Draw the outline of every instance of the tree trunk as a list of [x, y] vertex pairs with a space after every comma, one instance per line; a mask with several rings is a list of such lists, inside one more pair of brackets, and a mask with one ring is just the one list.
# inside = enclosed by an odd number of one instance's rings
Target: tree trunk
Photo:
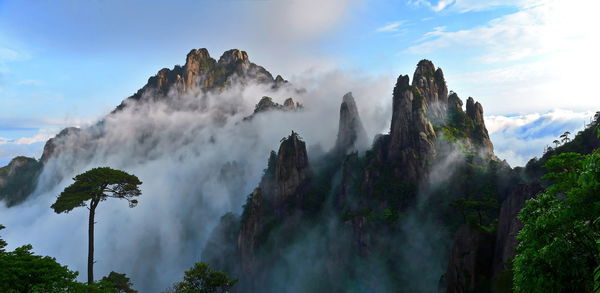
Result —
[[92, 284], [94, 281], [93, 273], [94, 253], [94, 225], [95, 209], [97, 205], [93, 199], [90, 205], [89, 222], [89, 226], [88, 237], [89, 235], [88, 244], [88, 284]]

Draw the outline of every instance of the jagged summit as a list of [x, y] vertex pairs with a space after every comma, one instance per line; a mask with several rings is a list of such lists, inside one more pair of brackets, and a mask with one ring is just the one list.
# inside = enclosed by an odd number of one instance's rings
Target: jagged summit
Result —
[[249, 64], [250, 62], [247, 53], [238, 49], [230, 49], [232, 50], [225, 51], [219, 59], [218, 63], [223, 64], [234, 64], [239, 62], [240, 63]]
[[352, 92], [348, 92], [343, 96], [341, 105], [340, 106], [340, 112], [339, 125], [336, 143], [334, 149], [335, 153], [341, 153], [345, 154], [367, 145], [367, 137], [366, 132], [360, 118], [358, 111]]
[[120, 104], [115, 111], [122, 110], [130, 101], [140, 101], [149, 99], [156, 100], [163, 99], [173, 91], [179, 94], [185, 94], [197, 92], [204, 92], [223, 89], [235, 82], [244, 84], [248, 83], [271, 84], [272, 88], [276, 88], [287, 82], [281, 77], [276, 79], [264, 68], [251, 62], [246, 52], [238, 49], [232, 49], [224, 52], [217, 61], [211, 57], [207, 49], [192, 49], [186, 56], [186, 61], [183, 66], [177, 65], [172, 69], [164, 68], [158, 71], [156, 75], [149, 78], [147, 84]]
[[413, 80], [411, 85], [408, 75], [400, 75], [393, 90], [392, 121], [389, 135], [381, 137], [379, 145], [377, 160], [385, 162], [394, 162], [398, 166], [395, 171], [396, 176], [400, 177], [409, 182], [415, 182], [423, 178], [428, 172], [427, 168], [438, 155], [437, 141], [441, 137], [449, 141], [465, 145], [467, 149], [476, 152], [481, 152], [487, 156], [493, 157], [493, 147], [484, 123], [482, 106], [471, 98], [467, 100], [467, 114], [462, 110], [462, 102], [456, 93], [448, 91], [443, 71], [428, 60], [420, 60], [413, 75]]

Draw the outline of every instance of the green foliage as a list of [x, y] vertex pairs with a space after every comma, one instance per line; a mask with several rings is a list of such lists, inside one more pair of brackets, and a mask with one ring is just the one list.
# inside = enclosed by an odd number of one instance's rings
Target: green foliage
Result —
[[600, 250], [597, 243], [600, 238], [600, 223], [598, 219], [600, 214], [600, 149], [591, 154], [583, 155], [572, 153], [564, 153], [550, 158], [545, 165], [549, 172], [545, 178], [555, 183], [536, 198], [527, 201], [519, 216], [524, 225], [518, 236], [521, 242], [517, 248], [517, 255], [514, 260], [514, 289], [518, 292], [591, 292], [594, 287], [594, 271], [600, 263]]
[[173, 288], [166, 292], [181, 293], [206, 293], [227, 292], [230, 288], [234, 286], [237, 281], [230, 279], [225, 273], [211, 269], [206, 263], [198, 262], [190, 269], [185, 272], [184, 280], [173, 285]]
[[463, 216], [463, 219], [467, 222], [477, 225], [485, 229], [485, 225], [491, 220], [493, 213], [497, 210], [499, 206], [497, 200], [492, 197], [488, 196], [481, 200], [469, 200], [465, 197], [461, 197], [452, 201], [449, 205], [459, 210]]
[[[17, 248], [13, 251], [5, 251], [6, 242], [0, 238], [0, 292], [5, 292], [9, 293], [18, 292], [46, 292], [50, 293], [59, 292], [86, 292], [87, 285], [79, 283], [76, 280], [78, 273], [70, 270], [65, 266], [60, 265], [54, 258], [46, 256], [41, 256], [33, 254], [31, 245], [26, 245]], [[4, 226], [0, 225], [0, 230], [4, 229]]]
[[142, 194], [138, 187], [142, 182], [135, 176], [120, 170], [116, 170], [106, 167], [99, 168], [94, 168], [88, 171], [78, 175], [73, 179], [75, 182], [66, 188], [59, 196], [56, 202], [50, 207], [57, 213], [67, 213], [75, 208], [86, 206], [87, 200], [103, 201], [110, 197], [117, 198], [126, 199], [132, 208], [137, 204], [137, 200], [133, 198]]
[[98, 288], [106, 290], [112, 293], [137, 293], [137, 290], [132, 289], [133, 285], [128, 277], [126, 277], [126, 274], [122, 274], [111, 271], [108, 275], [102, 278], [98, 284]]

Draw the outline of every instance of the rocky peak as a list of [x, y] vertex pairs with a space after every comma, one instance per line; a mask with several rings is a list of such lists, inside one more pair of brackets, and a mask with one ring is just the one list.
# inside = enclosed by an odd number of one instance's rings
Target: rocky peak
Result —
[[420, 178], [422, 178], [429, 160], [435, 153], [433, 142], [436, 136], [432, 124], [427, 115], [427, 102], [426, 97], [417, 87], [409, 85], [409, 77], [405, 75], [400, 75], [397, 80], [393, 93], [393, 108], [388, 151], [389, 160], [399, 165], [401, 170], [397, 170], [398, 175], [410, 182], [415, 182]]
[[218, 62], [220, 64], [249, 64], [250, 62], [247, 53], [238, 49], [230, 49], [232, 50], [225, 51], [220, 58]]
[[185, 66], [176, 65], [173, 69], [164, 68], [158, 71], [156, 75], [149, 78], [147, 84], [120, 104], [114, 111], [118, 111], [127, 106], [126, 101], [159, 100], [167, 98], [169, 93], [173, 91], [179, 94], [214, 91], [219, 91], [231, 85], [234, 81], [244, 84], [251, 82], [262, 84], [269, 84], [276, 88], [288, 82], [281, 77], [277, 80], [264, 68], [250, 62], [247, 52], [236, 49], [229, 50], [223, 53], [218, 62], [210, 56], [208, 49], [192, 49], [186, 56]]
[[254, 113], [256, 113], [268, 111], [278, 108], [279, 104], [276, 103], [272, 101], [272, 98], [267, 96], [263, 96], [256, 106], [255, 105]]
[[469, 117], [470, 118], [476, 123], [480, 124], [484, 124], [483, 115], [483, 110], [482, 106], [479, 102], [475, 102], [473, 98], [472, 97], [468, 97], [466, 107], [466, 112]]
[[275, 179], [277, 186], [277, 201], [281, 201], [292, 196], [298, 196], [298, 192], [309, 176], [309, 165], [305, 142], [301, 140], [298, 134], [293, 131], [287, 138], [283, 138], [279, 149], [275, 173]]
[[428, 115], [436, 123], [440, 123], [445, 120], [446, 109], [448, 102], [448, 91], [443, 73], [440, 67], [436, 69], [433, 63], [428, 60], [421, 60], [418, 64], [413, 76], [413, 86], [419, 89], [425, 100], [425, 103], [429, 109]]
[[462, 100], [459, 98], [457, 94], [451, 91], [449, 96], [448, 99], [448, 111], [451, 112], [463, 112], [462, 108], [463, 104]]
[[45, 145], [43, 151], [40, 161], [45, 164], [52, 157], [57, 155], [60, 151], [60, 146], [67, 137], [71, 135], [75, 135], [80, 133], [81, 129], [74, 127], [69, 127], [62, 130], [54, 137], [48, 140]]
[[276, 110], [283, 111], [295, 111], [300, 110], [304, 107], [299, 102], [295, 102], [291, 97], [285, 100], [283, 105], [278, 103], [274, 102], [272, 98], [267, 96], [263, 96], [260, 101], [256, 105], [253, 114], [244, 118], [244, 120], [251, 120], [255, 115], [260, 113], [265, 112]]
[[486, 155], [493, 156], [493, 145], [489, 137], [487, 129], [485, 125], [483, 113], [483, 107], [479, 102], [475, 102], [473, 98], [469, 97], [467, 100], [466, 109], [466, 113], [469, 118], [473, 121], [474, 127], [472, 134], [472, 138], [482, 149], [482, 150]]
[[33, 192], [37, 184], [37, 179], [43, 165], [33, 158], [19, 156], [12, 159], [8, 165], [0, 168], [0, 201], [4, 201], [8, 207], [19, 203], [26, 199], [27, 196]]
[[367, 135], [360, 118], [354, 98], [351, 92], [344, 95], [340, 107], [340, 113], [338, 133], [334, 150], [338, 153], [347, 153], [361, 147], [366, 146], [367, 142]]

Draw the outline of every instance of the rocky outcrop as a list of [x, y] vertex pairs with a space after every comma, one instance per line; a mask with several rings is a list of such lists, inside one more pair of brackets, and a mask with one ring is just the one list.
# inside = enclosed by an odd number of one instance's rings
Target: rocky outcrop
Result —
[[428, 98], [434, 94], [428, 92], [424, 92], [423, 88], [419, 88], [409, 85], [409, 77], [405, 75], [400, 75], [393, 92], [393, 107], [392, 118], [388, 151], [388, 157], [390, 161], [396, 163], [400, 167], [397, 171], [399, 177], [403, 177], [406, 181], [415, 182], [424, 177], [426, 172], [426, 168], [435, 154], [434, 142], [436, 135], [432, 124], [428, 117], [427, 109], [429, 104]]
[[291, 98], [286, 99], [282, 105], [273, 101], [271, 97], [265, 96], [256, 104], [253, 114], [243, 118], [244, 121], [248, 121], [253, 119], [257, 115], [261, 113], [273, 111], [298, 111], [303, 109], [303, 105], [298, 102], [296, 102]]
[[466, 115], [470, 118], [474, 125], [471, 136], [476, 143], [481, 147], [483, 152], [488, 155], [493, 155], [493, 145], [489, 137], [488, 131], [485, 126], [483, 115], [483, 107], [479, 102], [475, 102], [473, 98], [469, 97], [467, 100], [466, 109]]
[[289, 111], [294, 111], [300, 109], [302, 109], [302, 105], [300, 103], [296, 102], [291, 98], [285, 100], [283, 105], [273, 102], [272, 97], [264, 96], [255, 107], [254, 114], [270, 111], [276, 110]]
[[428, 109], [427, 110], [428, 117], [436, 124], [443, 123], [445, 119], [446, 112], [448, 101], [448, 91], [443, 73], [441, 68], [436, 69], [433, 63], [428, 60], [421, 60], [418, 64], [413, 76], [413, 87], [418, 89], [426, 102], [424, 103]]
[[309, 169], [308, 156], [306, 150], [306, 144], [300, 138], [298, 134], [292, 131], [291, 135], [282, 141], [278, 153], [278, 157], [275, 172], [275, 179], [277, 186], [277, 193], [275, 197], [276, 204], [285, 202], [287, 200], [292, 197], [297, 197], [301, 196], [300, 190], [306, 182], [309, 176]]
[[334, 152], [344, 154], [357, 150], [366, 146], [368, 142], [366, 132], [361, 121], [356, 104], [351, 92], [343, 95], [343, 99], [340, 108], [340, 114], [338, 131], [336, 143], [334, 148]]
[[32, 158], [20, 156], [12, 159], [8, 165], [0, 168], [0, 201], [4, 201], [6, 205], [10, 207], [23, 201], [33, 192], [37, 184], [37, 179], [42, 168], [43, 164]]
[[271, 153], [265, 173], [259, 185], [248, 198], [242, 215], [240, 232], [237, 243], [240, 253], [241, 267], [244, 272], [250, 274], [256, 271], [255, 256], [259, 237], [263, 237], [263, 242], [267, 234], [266, 228], [269, 224], [267, 220], [278, 221], [296, 210], [298, 206], [298, 202], [302, 197], [309, 182], [310, 172], [305, 142], [301, 140], [298, 134], [292, 131], [291, 135], [283, 139], [278, 152]]
[[485, 280], [491, 278], [491, 269], [490, 264], [493, 258], [494, 252], [494, 235], [477, 227], [470, 224], [466, 224], [455, 234], [454, 243], [449, 260], [447, 271], [445, 278], [447, 283], [446, 288], [446, 293], [479, 292], [475, 290], [480, 286], [485, 286]]
[[517, 233], [523, 228], [523, 224], [517, 219], [518, 214], [524, 206], [526, 200], [531, 199], [544, 189], [537, 183], [528, 183], [519, 185], [514, 188], [502, 204], [500, 212], [495, 243], [495, 250], [493, 264], [493, 274], [497, 275], [508, 268], [507, 265], [516, 255], [516, 247], [518, 244]]
[[164, 98], [173, 90], [177, 95], [199, 92], [205, 92], [213, 90], [221, 90], [235, 82], [246, 84], [252, 82], [262, 84], [271, 84], [274, 88], [287, 83], [283, 78], [275, 79], [266, 69], [251, 62], [246, 52], [236, 49], [225, 51], [217, 61], [210, 56], [207, 49], [193, 49], [187, 54], [185, 66], [176, 65], [173, 69], [163, 68], [154, 76], [149, 78], [147, 84], [120, 104], [114, 111], [119, 111], [133, 101], [152, 100], [160, 100]]
[[43, 153], [40, 160], [42, 163], [46, 164], [50, 158], [57, 156], [61, 152], [61, 148], [64, 147], [64, 143], [67, 138], [72, 135], [76, 135], [80, 133], [81, 129], [74, 127], [68, 127], [59, 132], [56, 136], [48, 140], [44, 146]]

